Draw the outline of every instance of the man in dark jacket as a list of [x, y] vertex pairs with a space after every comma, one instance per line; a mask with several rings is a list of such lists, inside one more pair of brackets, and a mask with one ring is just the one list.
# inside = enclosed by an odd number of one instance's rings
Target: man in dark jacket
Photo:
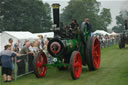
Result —
[[83, 21], [81, 27], [81, 31], [83, 31], [84, 30], [86, 25], [87, 25], [87, 29], [89, 32], [91, 36], [92, 29], [92, 25], [89, 23], [89, 19], [87, 18], [86, 17], [84, 23]]

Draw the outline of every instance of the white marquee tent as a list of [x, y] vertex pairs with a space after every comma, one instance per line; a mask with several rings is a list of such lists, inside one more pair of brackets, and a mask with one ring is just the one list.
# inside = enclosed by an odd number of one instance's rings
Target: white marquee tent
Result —
[[119, 34], [114, 32], [112, 32], [111, 35], [115, 36], [119, 36]]
[[27, 32], [20, 31], [4, 31], [6, 32], [2, 32], [1, 37], [1, 42], [0, 40], [1, 44], [1, 50], [3, 50], [5, 45], [8, 44], [8, 39], [11, 38], [13, 39], [13, 43], [16, 43], [19, 39], [21, 42], [21, 44], [23, 44], [25, 40], [30, 40], [31, 41], [39, 38], [35, 36], [30, 32], [25, 31]]
[[96, 31], [92, 33], [94, 34], [96, 34], [105, 35], [103, 36], [107, 35], [111, 35], [111, 34], [103, 30], [96, 30]]

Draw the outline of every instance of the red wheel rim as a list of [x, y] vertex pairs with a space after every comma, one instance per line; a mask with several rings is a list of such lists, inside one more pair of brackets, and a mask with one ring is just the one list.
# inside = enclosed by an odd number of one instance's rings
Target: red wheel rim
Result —
[[45, 54], [43, 53], [39, 53], [37, 57], [37, 72], [39, 73], [40, 77], [44, 77], [47, 71], [47, 65], [46, 67], [47, 62], [47, 58]]
[[93, 53], [92, 51], [93, 55], [92, 53], [93, 57], [93, 62], [96, 69], [98, 69], [100, 66], [101, 52], [100, 43], [98, 39], [96, 37], [93, 42]]
[[82, 62], [81, 57], [79, 52], [76, 52], [75, 57], [74, 55], [73, 66], [73, 71], [76, 78], [79, 78], [81, 74], [82, 70]]
[[61, 49], [61, 45], [57, 42], [53, 42], [50, 46], [50, 48], [51, 52], [55, 54], [59, 53]]

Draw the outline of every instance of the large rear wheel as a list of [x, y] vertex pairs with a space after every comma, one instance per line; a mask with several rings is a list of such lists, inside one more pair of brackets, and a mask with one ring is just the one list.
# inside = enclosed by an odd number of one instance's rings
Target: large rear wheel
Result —
[[100, 65], [101, 55], [101, 49], [99, 40], [95, 37], [90, 37], [87, 42], [86, 51], [86, 61], [89, 68], [89, 70], [95, 70], [99, 69]]
[[35, 58], [34, 59], [33, 63], [34, 65], [33, 64], [34, 68], [34, 72], [37, 78], [44, 77], [47, 71], [47, 65], [46, 67], [47, 61], [47, 57], [44, 52], [39, 52]]
[[75, 80], [79, 78], [81, 74], [82, 70], [82, 61], [81, 57], [80, 52], [76, 51], [74, 51], [71, 56], [70, 61], [70, 68], [72, 79]]

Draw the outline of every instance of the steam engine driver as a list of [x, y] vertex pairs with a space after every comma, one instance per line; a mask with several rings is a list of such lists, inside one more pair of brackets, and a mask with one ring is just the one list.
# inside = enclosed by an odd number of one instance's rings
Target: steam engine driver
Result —
[[77, 19], [73, 19], [71, 24], [70, 25], [70, 29], [73, 34], [73, 37], [75, 34], [75, 38], [76, 36], [79, 31], [79, 25], [76, 20]]

